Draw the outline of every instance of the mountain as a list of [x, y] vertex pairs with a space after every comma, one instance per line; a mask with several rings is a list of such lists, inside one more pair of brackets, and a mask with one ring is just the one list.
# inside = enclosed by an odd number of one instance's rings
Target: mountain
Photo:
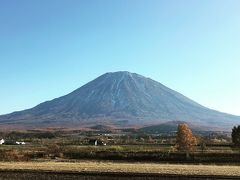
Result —
[[126, 72], [116, 72], [112, 73], [107, 73], [99, 77], [67, 95], [42, 103], [30, 109], [0, 116], [0, 126], [11, 128], [17, 127], [22, 128], [68, 127], [87, 127], [99, 124], [114, 126], [119, 127], [140, 126], [158, 124], [170, 121], [180, 121], [189, 122], [196, 125], [208, 127], [210, 129], [229, 129], [234, 125], [240, 123], [240, 117], [223, 113], [209, 109], [197, 103], [177, 92], [167, 87], [156, 81], [134, 73]]

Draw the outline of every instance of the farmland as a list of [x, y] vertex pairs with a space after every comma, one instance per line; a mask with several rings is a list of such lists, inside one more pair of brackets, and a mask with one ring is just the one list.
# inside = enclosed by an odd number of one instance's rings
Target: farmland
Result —
[[109, 174], [110, 176], [119, 175], [124, 177], [124, 175], [139, 177], [153, 176], [178, 177], [215, 177], [240, 178], [240, 166], [233, 166], [201, 165], [185, 165], [149, 163], [129, 163], [123, 162], [101, 161], [89, 161], [67, 162], [58, 162], [48, 161], [46, 162], [0, 162], [0, 171], [4, 172], [8, 172], [10, 174], [15, 172], [36, 173], [41, 172], [45, 173], [48, 172], [51, 177], [51, 173], [59, 174], [60, 178], [63, 173], [69, 176], [84, 175], [93, 176], [106, 176]]
[[[0, 146], [0, 161], [25, 161], [48, 160], [60, 159], [64, 161], [69, 160], [112, 160], [137, 161], [157, 162], [182, 163], [196, 163], [239, 164], [240, 160], [240, 154], [238, 149], [234, 149], [231, 144], [231, 140], [228, 135], [222, 133], [220, 134], [209, 134], [198, 135], [198, 143], [194, 149], [190, 154], [190, 156], [187, 160], [184, 152], [177, 151], [175, 144], [175, 137], [174, 133], [164, 134], [145, 134], [141, 132], [129, 131], [120, 131], [116, 132], [88, 131], [73, 130], [71, 131], [25, 131], [3, 132], [0, 134], [2, 139], [11, 140], [16, 140], [26, 142], [25, 145], [4, 144]], [[94, 139], [106, 143], [106, 145], [95, 146], [89, 142]]]
[[[187, 159], [184, 152], [177, 151], [175, 147], [175, 138], [173, 134], [155, 135], [144, 134], [136, 132], [102, 132], [62, 131], [63, 132], [52, 131], [22, 132], [2, 132], [1, 137], [7, 139], [25, 141], [25, 145], [4, 144], [0, 146], [0, 179], [52, 179], [75, 179], [79, 178], [84, 179], [149, 179], [164, 177], [168, 179], [179, 177], [192, 179], [195, 178], [211, 177], [222, 178], [222, 177], [231, 179], [240, 177], [240, 154], [239, 150], [232, 147], [229, 136], [224, 134], [204, 135], [199, 135], [198, 139], [198, 143]], [[99, 139], [107, 143], [105, 145], [96, 146], [88, 142], [92, 139]], [[201, 144], [203, 138], [205, 144], [203, 148]]]

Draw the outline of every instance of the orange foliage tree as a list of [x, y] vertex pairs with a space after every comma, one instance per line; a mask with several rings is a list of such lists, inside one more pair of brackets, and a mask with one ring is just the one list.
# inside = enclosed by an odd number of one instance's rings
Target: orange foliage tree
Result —
[[179, 124], [178, 127], [177, 135], [176, 140], [176, 147], [179, 151], [186, 152], [186, 156], [187, 158], [189, 157], [189, 153], [194, 150], [196, 143], [196, 139], [192, 133], [191, 129], [189, 127], [186, 123], [182, 123], [184, 124]]

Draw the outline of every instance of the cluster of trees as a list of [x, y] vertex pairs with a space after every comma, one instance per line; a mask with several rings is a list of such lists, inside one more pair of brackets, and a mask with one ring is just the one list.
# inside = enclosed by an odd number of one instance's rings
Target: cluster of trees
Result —
[[45, 131], [41, 132], [41, 131], [30, 132], [26, 131], [26, 132], [17, 131], [14, 131], [10, 132], [0, 132], [0, 137], [6, 139], [12, 139], [10, 140], [17, 139], [31, 139], [35, 138], [42, 139], [47, 139], [56, 138], [59, 133], [57, 132], [51, 132]]

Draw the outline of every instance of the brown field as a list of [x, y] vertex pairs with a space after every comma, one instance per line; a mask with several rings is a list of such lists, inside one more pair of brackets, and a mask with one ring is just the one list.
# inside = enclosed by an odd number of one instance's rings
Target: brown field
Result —
[[0, 162], [0, 171], [7, 170], [28, 170], [41, 171], [64, 172], [106, 172], [113, 173], [111, 172], [134, 173], [150, 173], [148, 174], [154, 173], [174, 175], [206, 175], [229, 176], [240, 176], [240, 166], [226, 165], [222, 166], [218, 165], [191, 165], [169, 164], [147, 163], [129, 163], [123, 162], [101, 161], [89, 161], [67, 162], [53, 162], [50, 161], [46, 162]]

